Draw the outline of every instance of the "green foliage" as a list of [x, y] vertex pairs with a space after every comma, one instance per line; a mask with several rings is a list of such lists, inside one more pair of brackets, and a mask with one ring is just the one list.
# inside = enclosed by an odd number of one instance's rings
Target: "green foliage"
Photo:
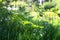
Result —
[[53, 2], [49, 2], [51, 3], [47, 2], [44, 4], [44, 9], [50, 9], [55, 7], [57, 5]]
[[60, 9], [58, 9], [58, 8], [54, 2], [53, 3], [47, 2], [46, 4], [46, 2], [42, 5], [37, 5], [39, 4], [35, 1], [30, 5], [27, 3], [23, 1], [20, 1], [23, 3], [19, 5], [19, 1], [14, 2], [13, 0], [11, 4], [12, 5], [14, 6], [16, 3], [16, 7], [18, 4], [19, 9], [17, 10], [9, 10], [6, 8], [5, 8], [8, 4], [7, 2], [7, 5], [3, 5], [3, 3], [0, 3], [1, 4], [0, 7], [0, 40], [60, 40], [60, 18], [58, 14], [60, 13], [58, 12]]

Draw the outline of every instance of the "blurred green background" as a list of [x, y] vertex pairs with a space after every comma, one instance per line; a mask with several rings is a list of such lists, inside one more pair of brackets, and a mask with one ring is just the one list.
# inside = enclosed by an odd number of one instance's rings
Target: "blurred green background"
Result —
[[0, 40], [60, 40], [60, 0], [46, 0], [40, 1], [42, 0], [38, 1], [40, 0], [0, 0]]

